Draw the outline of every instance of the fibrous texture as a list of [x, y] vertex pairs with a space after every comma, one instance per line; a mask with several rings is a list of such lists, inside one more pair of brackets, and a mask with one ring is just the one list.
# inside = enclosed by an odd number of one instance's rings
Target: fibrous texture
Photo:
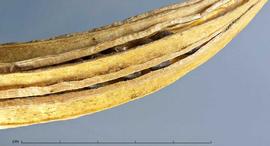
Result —
[[5, 128], [21, 126], [73, 118], [110, 108], [137, 99], [167, 86], [212, 57], [227, 44], [247, 25], [266, 2], [266, 0], [191, 0], [184, 3], [172, 5], [155, 10], [106, 26], [85, 32], [64, 35], [45, 40], [34, 41], [23, 43], [10, 43], [0, 45], [0, 127]]

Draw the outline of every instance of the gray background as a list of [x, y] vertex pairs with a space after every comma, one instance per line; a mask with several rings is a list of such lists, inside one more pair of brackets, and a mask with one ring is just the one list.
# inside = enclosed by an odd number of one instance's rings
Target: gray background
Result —
[[[12, 145], [10, 140], [15, 139], [30, 141], [94, 141], [98, 140], [111, 141], [167, 141], [171, 140], [184, 141], [205, 141], [212, 140], [215, 146], [267, 146], [270, 142], [270, 119], [269, 115], [270, 107], [270, 79], [269, 58], [270, 50], [269, 45], [270, 23], [269, 19], [270, 7], [268, 3], [251, 24], [223, 50], [211, 60], [182, 78], [172, 85], [156, 93], [139, 100], [108, 110], [73, 120], [58, 122], [0, 131], [0, 146]], [[66, 33], [82, 31], [110, 23], [114, 21], [123, 19], [148, 10], [172, 3], [178, 0], [53, 0], [0, 0], [0, 43], [45, 38]]]

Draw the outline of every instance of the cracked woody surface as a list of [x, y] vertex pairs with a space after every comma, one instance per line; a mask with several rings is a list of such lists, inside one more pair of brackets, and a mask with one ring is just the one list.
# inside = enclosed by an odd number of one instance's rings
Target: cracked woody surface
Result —
[[[3, 124], [5, 119], [16, 124], [15, 126], [47, 121], [45, 119], [54, 120], [59, 118], [68, 118], [80, 114], [84, 114], [119, 104], [136, 98], [160, 88], [173, 81], [183, 74], [189, 71], [207, 59], [226, 44], [248, 21], [259, 8], [260, 1], [193, 1], [187, 6], [176, 5], [167, 9], [162, 9], [149, 14], [150, 16], [142, 15], [113, 26], [94, 31], [87, 33], [66, 36], [67, 38], [58, 37], [58, 41], [54, 41], [32, 42], [28, 44], [6, 45], [1, 46], [3, 58], [1, 55], [1, 70], [3, 75], [1, 77], [1, 96], [2, 100], [1, 107], [1, 120]], [[21, 46], [27, 46], [21, 53]], [[71, 53], [69, 55], [65, 49], [69, 49]], [[34, 119], [29, 119], [32, 115], [36, 115]], [[9, 123], [8, 127], [15, 125]], [[35, 53], [27, 53], [28, 50]], [[15, 54], [20, 54], [18, 58]], [[171, 17], [162, 17], [168, 15]], [[19, 99], [10, 99], [19, 97]], [[110, 33], [110, 37], [106, 36]], [[56, 53], [60, 55], [53, 55]], [[18, 124], [17, 121], [22, 123]]]

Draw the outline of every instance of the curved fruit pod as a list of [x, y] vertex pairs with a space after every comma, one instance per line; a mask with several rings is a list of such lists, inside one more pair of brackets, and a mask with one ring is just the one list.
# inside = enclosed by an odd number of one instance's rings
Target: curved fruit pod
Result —
[[[266, 0], [253, 0], [239, 1], [229, 0], [227, 1], [219, 1], [200, 13], [200, 17], [194, 21], [184, 23], [179, 26], [178, 24], [166, 28], [167, 35], [158, 39], [152, 39], [158, 36], [151, 35], [144, 40], [151, 39], [150, 43], [136, 44], [137, 46], [127, 50], [116, 52], [98, 59], [94, 58], [91, 63], [105, 63], [103, 66], [97, 65], [92, 68], [100, 71], [105, 70], [104, 74], [97, 73], [90, 76], [79, 76], [77, 80], [64, 78], [61, 74], [55, 84], [67, 82], [74, 86], [63, 91], [59, 91], [64, 87], [61, 85], [53, 90], [60, 88], [58, 92], [46, 93], [42, 95], [44, 89], [49, 89], [52, 84], [47, 82], [43, 77], [41, 82], [36, 83], [34, 79], [26, 84], [21, 85], [20, 82], [16, 83], [17, 78], [31, 79], [26, 75], [39, 72], [47, 73], [52, 68], [36, 70], [30, 70], [24, 73], [10, 73], [1, 75], [0, 85], [4, 95], [5, 91], [9, 90], [15, 93], [23, 92], [22, 86], [30, 91], [20, 94], [20, 98], [16, 98], [17, 94], [5, 94], [6, 99], [0, 100], [0, 124], [1, 128], [6, 128], [22, 126], [48, 122], [52, 121], [69, 119], [93, 113], [114, 107], [142, 97], [158, 90], [170, 84], [208, 60], [224, 47], [247, 25], [266, 2]], [[118, 69], [113, 64], [106, 64], [110, 61], [113, 62], [126, 63], [129, 68], [113, 77], [110, 73], [123, 68]], [[152, 57], [150, 60], [141, 58], [144, 62], [137, 64], [136, 56], [147, 56], [146, 58]], [[143, 14], [133, 18], [140, 22], [145, 16]], [[70, 67], [69, 64], [60, 65], [53, 68], [63, 69], [67, 66]], [[71, 65], [72, 67], [86, 63], [78, 61]], [[34, 90], [43, 96], [30, 96], [27, 94], [35, 94]], [[85, 80], [95, 77], [90, 84]], [[193, 35], [195, 39], [193, 41], [187, 37]], [[110, 68], [114, 71], [109, 71], [105, 68]], [[129, 55], [134, 55], [131, 59]], [[54, 74], [58, 75], [59, 71]], [[126, 22], [130, 22], [129, 18]], [[123, 24], [120, 23], [119, 28]]]

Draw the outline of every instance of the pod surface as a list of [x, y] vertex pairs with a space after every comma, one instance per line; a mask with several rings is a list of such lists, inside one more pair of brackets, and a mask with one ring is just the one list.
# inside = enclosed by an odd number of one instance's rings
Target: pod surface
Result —
[[[145, 31], [131, 32], [125, 32], [123, 33], [132, 33], [124, 37], [129, 39], [118, 44], [114, 42], [112, 46], [107, 46], [100, 52], [95, 52], [89, 56], [80, 60], [75, 60], [66, 62], [62, 60], [61, 64], [53, 63], [56, 66], [44, 66], [38, 69], [32, 68], [27, 68], [23, 71], [9, 69], [2, 73], [0, 77], [0, 93], [2, 99], [0, 101], [0, 124], [2, 128], [14, 127], [34, 124], [73, 118], [110, 108], [139, 98], [154, 92], [172, 83], [184, 75], [209, 59], [227, 44], [246, 26], [265, 3], [265, 0], [248, 0], [238, 1], [224, 0], [222, 1], [192, 1], [167, 7], [134, 17], [118, 23], [92, 31], [94, 33], [117, 27], [121, 28], [132, 22], [137, 22], [135, 26], [139, 25], [139, 21], [154, 21], [157, 28], [151, 26], [149, 33], [145, 33]], [[159, 21], [154, 19], [161, 19], [163, 15], [169, 16], [173, 15], [172, 19]], [[197, 5], [198, 12], [193, 12], [190, 7]], [[115, 36], [117, 41], [122, 40], [122, 36], [119, 37]], [[176, 15], [183, 11], [186, 16]], [[140, 39], [133, 36], [144, 34]], [[12, 48], [12, 45], [3, 45], [3, 46]], [[111, 32], [117, 34], [118, 29]], [[32, 45], [29, 43], [16, 45], [20, 45]], [[73, 50], [82, 50], [80, 47]], [[36, 57], [32, 63], [40, 63], [35, 61]], [[105, 38], [104, 43], [109, 42]], [[40, 43], [46, 47], [46, 43]], [[98, 43], [94, 48], [98, 47]]]

